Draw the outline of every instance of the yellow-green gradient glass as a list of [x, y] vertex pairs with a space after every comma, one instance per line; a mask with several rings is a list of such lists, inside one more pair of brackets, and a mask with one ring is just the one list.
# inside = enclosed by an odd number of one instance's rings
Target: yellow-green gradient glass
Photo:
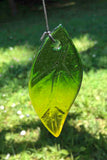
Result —
[[82, 79], [82, 66], [81, 61], [75, 47], [74, 46], [67, 32], [63, 27], [64, 26], [60, 25], [52, 32], [52, 35], [55, 40], [55, 42], [54, 42], [49, 38], [47, 38], [35, 58], [31, 71], [30, 79], [29, 84], [29, 93], [31, 100], [33, 106], [36, 112], [45, 126], [55, 137], [59, 136], [63, 126], [65, 120], [70, 108], [74, 101], [79, 91]]

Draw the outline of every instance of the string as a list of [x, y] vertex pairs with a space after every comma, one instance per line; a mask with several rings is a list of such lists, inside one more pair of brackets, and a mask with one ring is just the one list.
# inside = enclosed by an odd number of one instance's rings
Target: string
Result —
[[52, 36], [50, 31], [49, 30], [48, 18], [47, 13], [45, 2], [45, 0], [42, 0], [44, 12], [45, 20], [46, 26], [46, 30], [43, 34], [41, 38], [41, 40], [43, 40], [46, 34], [47, 35], [48, 35], [50, 39], [54, 42], [55, 42], [54, 38]]

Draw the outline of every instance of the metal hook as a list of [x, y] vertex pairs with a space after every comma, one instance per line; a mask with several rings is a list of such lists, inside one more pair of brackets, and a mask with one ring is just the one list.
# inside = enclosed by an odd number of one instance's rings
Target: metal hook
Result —
[[48, 35], [50, 39], [54, 42], [55, 42], [55, 40], [52, 36], [50, 31], [46, 32], [44, 32], [40, 39], [42, 41], [46, 35]]

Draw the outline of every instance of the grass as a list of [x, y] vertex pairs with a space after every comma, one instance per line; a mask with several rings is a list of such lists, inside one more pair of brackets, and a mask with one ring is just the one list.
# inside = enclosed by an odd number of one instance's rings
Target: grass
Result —
[[[81, 89], [77, 98], [70, 110], [61, 134], [58, 138], [54, 138], [45, 128], [40, 121], [31, 104], [28, 93], [28, 82], [31, 66], [33, 62], [34, 56], [38, 49], [40, 44], [40, 37], [45, 29], [43, 15], [41, 11], [29, 12], [24, 16], [20, 16], [12, 19], [8, 22], [1, 22], [0, 37], [0, 159], [21, 160], [87, 160], [107, 160], [107, 35], [107, 15], [106, 8], [107, 4], [106, 0], [100, 0], [91, 2], [89, 1], [85, 2], [77, 0], [74, 5], [68, 7], [52, 9], [48, 9], [49, 19], [51, 29], [60, 23], [62, 23], [68, 31], [74, 42], [76, 47], [79, 52], [83, 63], [84, 73], [83, 81]], [[26, 131], [24, 136], [22, 131]]]

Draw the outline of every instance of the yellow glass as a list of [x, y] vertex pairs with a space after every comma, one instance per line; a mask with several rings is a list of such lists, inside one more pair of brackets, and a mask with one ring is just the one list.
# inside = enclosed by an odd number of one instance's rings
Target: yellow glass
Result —
[[57, 41], [54, 43], [51, 39], [47, 38], [37, 54], [32, 67], [31, 72], [29, 83], [29, 93], [33, 107], [40, 118], [42, 122], [45, 126], [50, 132], [52, 134], [56, 137], [58, 137], [59, 136], [61, 131], [67, 115], [71, 106], [73, 103], [77, 95], [81, 85], [83, 71], [82, 70], [82, 66], [81, 61], [74, 45], [69, 36], [67, 32], [63, 27], [62, 25], [59, 25], [52, 33], [53, 38]]

